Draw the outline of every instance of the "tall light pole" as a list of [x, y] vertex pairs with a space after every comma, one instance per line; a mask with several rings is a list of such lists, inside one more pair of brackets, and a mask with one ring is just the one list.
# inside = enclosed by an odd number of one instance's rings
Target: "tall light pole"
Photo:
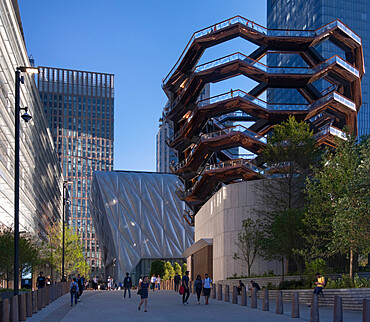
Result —
[[67, 181], [63, 181], [63, 210], [62, 215], [63, 213], [62, 224], [62, 281], [64, 282], [66, 281], [65, 276], [65, 208], [68, 201], [68, 198], [66, 194], [67, 184], [71, 182]]
[[20, 72], [25, 72], [31, 74], [38, 73], [38, 69], [30, 67], [17, 67], [15, 74], [15, 144], [14, 179], [14, 295], [18, 295], [19, 283], [19, 140], [20, 118], [20, 110], [26, 110], [22, 117], [26, 123], [32, 118], [30, 114], [28, 114], [28, 107], [22, 108], [20, 106], [20, 84], [24, 83], [24, 79]]

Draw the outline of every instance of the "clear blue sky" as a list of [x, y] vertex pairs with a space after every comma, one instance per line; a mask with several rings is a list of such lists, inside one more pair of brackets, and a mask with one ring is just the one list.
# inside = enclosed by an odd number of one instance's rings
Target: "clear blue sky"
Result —
[[[36, 65], [48, 66], [111, 73], [115, 74], [115, 103], [114, 170], [132, 170], [155, 171], [156, 136], [158, 129], [158, 122], [162, 109], [166, 102], [166, 96], [161, 88], [161, 81], [172, 68], [194, 32], [238, 14], [265, 26], [266, 22], [266, 0], [189, 0], [185, 1], [165, 0], [143, 0], [139, 1], [113, 0], [18, 0], [19, 4], [28, 53], [33, 55]], [[248, 54], [254, 49], [240, 40], [233, 40], [228, 43], [209, 49], [201, 60], [202, 63], [240, 50]], [[220, 93], [226, 88], [244, 88], [244, 79], [237, 78], [223, 83], [224, 89], [217, 85], [211, 88], [211, 96]]]

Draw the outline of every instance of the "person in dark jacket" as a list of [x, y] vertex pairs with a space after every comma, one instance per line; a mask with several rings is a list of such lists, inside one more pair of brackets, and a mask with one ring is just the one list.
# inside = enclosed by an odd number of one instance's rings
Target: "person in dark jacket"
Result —
[[80, 302], [80, 298], [83, 292], [84, 282], [84, 277], [80, 277], [80, 275], [79, 273], [77, 277], [78, 289], [77, 298]]
[[200, 275], [197, 275], [196, 280], [194, 282], [194, 288], [196, 292], [197, 296], [198, 305], [200, 305], [200, 300], [202, 289], [202, 280]]
[[239, 285], [237, 287], [237, 294], [240, 295], [243, 287], [245, 287], [244, 283], [240, 280], [239, 281]]
[[130, 277], [128, 272], [127, 271], [126, 276], [123, 283], [124, 290], [123, 299], [125, 299], [126, 295], [126, 293], [128, 290], [129, 300], [131, 300], [131, 293], [132, 281], [131, 277]]
[[174, 277], [174, 284], [175, 292], [178, 292], [179, 291], [179, 287], [180, 281], [181, 278], [179, 274], [176, 274]]
[[182, 278], [182, 285], [184, 288], [184, 292], [182, 297], [182, 301], [184, 305], [187, 304], [189, 304], [188, 301], [190, 295], [189, 280], [189, 271], [186, 271], [184, 276]]
[[37, 280], [36, 284], [38, 289], [44, 288], [46, 283], [46, 279], [44, 275], [43, 277], [43, 272], [41, 271], [37, 279]]

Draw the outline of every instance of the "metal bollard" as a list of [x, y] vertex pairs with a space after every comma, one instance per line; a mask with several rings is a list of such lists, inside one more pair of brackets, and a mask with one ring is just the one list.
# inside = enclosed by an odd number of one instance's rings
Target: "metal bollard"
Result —
[[269, 297], [268, 290], [269, 289], [265, 288], [263, 290], [263, 305], [262, 310], [265, 311], [269, 311]]
[[319, 308], [318, 299], [318, 295], [313, 293], [311, 299], [311, 305], [310, 318], [310, 322], [319, 322]]
[[42, 308], [42, 289], [38, 289], [37, 292], [37, 309], [39, 312]]
[[229, 302], [230, 301], [229, 294], [229, 285], [225, 285], [225, 291], [224, 300], [225, 302]]
[[18, 322], [19, 320], [18, 302], [18, 296], [14, 296], [10, 298], [10, 317], [9, 321], [12, 322]]
[[300, 317], [299, 306], [299, 293], [295, 291], [295, 292], [292, 293], [292, 318], [298, 318]]
[[218, 300], [222, 300], [222, 284], [218, 284], [217, 297]]
[[284, 311], [283, 306], [283, 299], [282, 292], [283, 291], [279, 290], [277, 292], [276, 310], [276, 314], [283, 314]]
[[251, 308], [257, 308], [257, 289], [253, 287], [252, 289], [251, 302]]
[[246, 289], [243, 285], [241, 293], [241, 305], [243, 306], [247, 306], [247, 294]]
[[233, 289], [233, 294], [232, 303], [234, 304], [238, 304], [237, 290], [237, 286], [234, 286]]
[[368, 299], [363, 299], [363, 322], [367, 322], [370, 321], [370, 300]]
[[37, 293], [39, 291], [35, 290], [33, 291], [32, 292], [32, 314], [36, 314], [38, 310], [38, 301], [37, 303], [38, 298]]
[[18, 295], [18, 307], [19, 321], [26, 321], [26, 294], [23, 293]]
[[333, 318], [333, 322], [343, 322], [343, 316], [342, 301], [342, 297], [335, 295], [334, 298], [334, 303]]
[[32, 303], [32, 299], [33, 293], [32, 291], [28, 291], [26, 294], [26, 317], [31, 317], [32, 315], [32, 311], [33, 310]]
[[216, 299], [216, 284], [212, 284], [212, 299]]
[[10, 315], [9, 308], [9, 303], [8, 299], [3, 299], [5, 300], [0, 301], [0, 321], [9, 322]]

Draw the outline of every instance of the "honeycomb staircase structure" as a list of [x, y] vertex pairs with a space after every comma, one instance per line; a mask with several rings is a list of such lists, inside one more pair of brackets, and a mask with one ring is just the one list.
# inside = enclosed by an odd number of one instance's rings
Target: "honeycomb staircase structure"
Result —
[[[166, 141], [169, 147], [177, 151], [179, 163], [171, 165], [171, 170], [184, 181], [184, 191], [178, 191], [178, 196], [191, 207], [194, 214], [222, 185], [247, 180], [263, 179], [265, 172], [256, 161], [266, 143], [266, 134], [270, 132], [274, 126], [288, 119], [291, 114], [299, 121], [305, 121], [309, 123], [319, 144], [335, 146], [338, 139], [346, 139], [344, 127], [357, 134], [357, 114], [362, 104], [361, 81], [365, 71], [361, 38], [338, 19], [316, 30], [269, 30], [239, 15], [194, 33], [180, 57], [170, 72], [163, 80], [162, 88], [168, 97], [168, 101], [163, 111], [163, 117], [174, 127], [174, 135]], [[259, 47], [248, 55], [238, 52], [202, 64], [198, 64], [206, 49], [238, 37]], [[216, 83], [241, 75], [247, 77], [258, 84], [248, 92], [241, 89], [232, 90], [202, 100], [198, 99], [206, 83]], [[306, 104], [282, 103], [277, 104], [264, 102], [260, 97], [268, 88], [296, 89], [306, 99]], [[301, 67], [268, 66], [259, 61], [270, 52], [284, 54], [298, 54], [307, 66]], [[327, 40], [341, 49], [345, 54], [324, 59], [314, 48]], [[247, 127], [242, 125], [225, 126], [224, 120], [233, 120], [253, 121], [251, 126]], [[234, 148], [242, 148], [250, 152], [249, 158], [241, 158], [229, 152]], [[320, 91], [315, 84], [319, 79], [331, 84], [324, 91]]]

